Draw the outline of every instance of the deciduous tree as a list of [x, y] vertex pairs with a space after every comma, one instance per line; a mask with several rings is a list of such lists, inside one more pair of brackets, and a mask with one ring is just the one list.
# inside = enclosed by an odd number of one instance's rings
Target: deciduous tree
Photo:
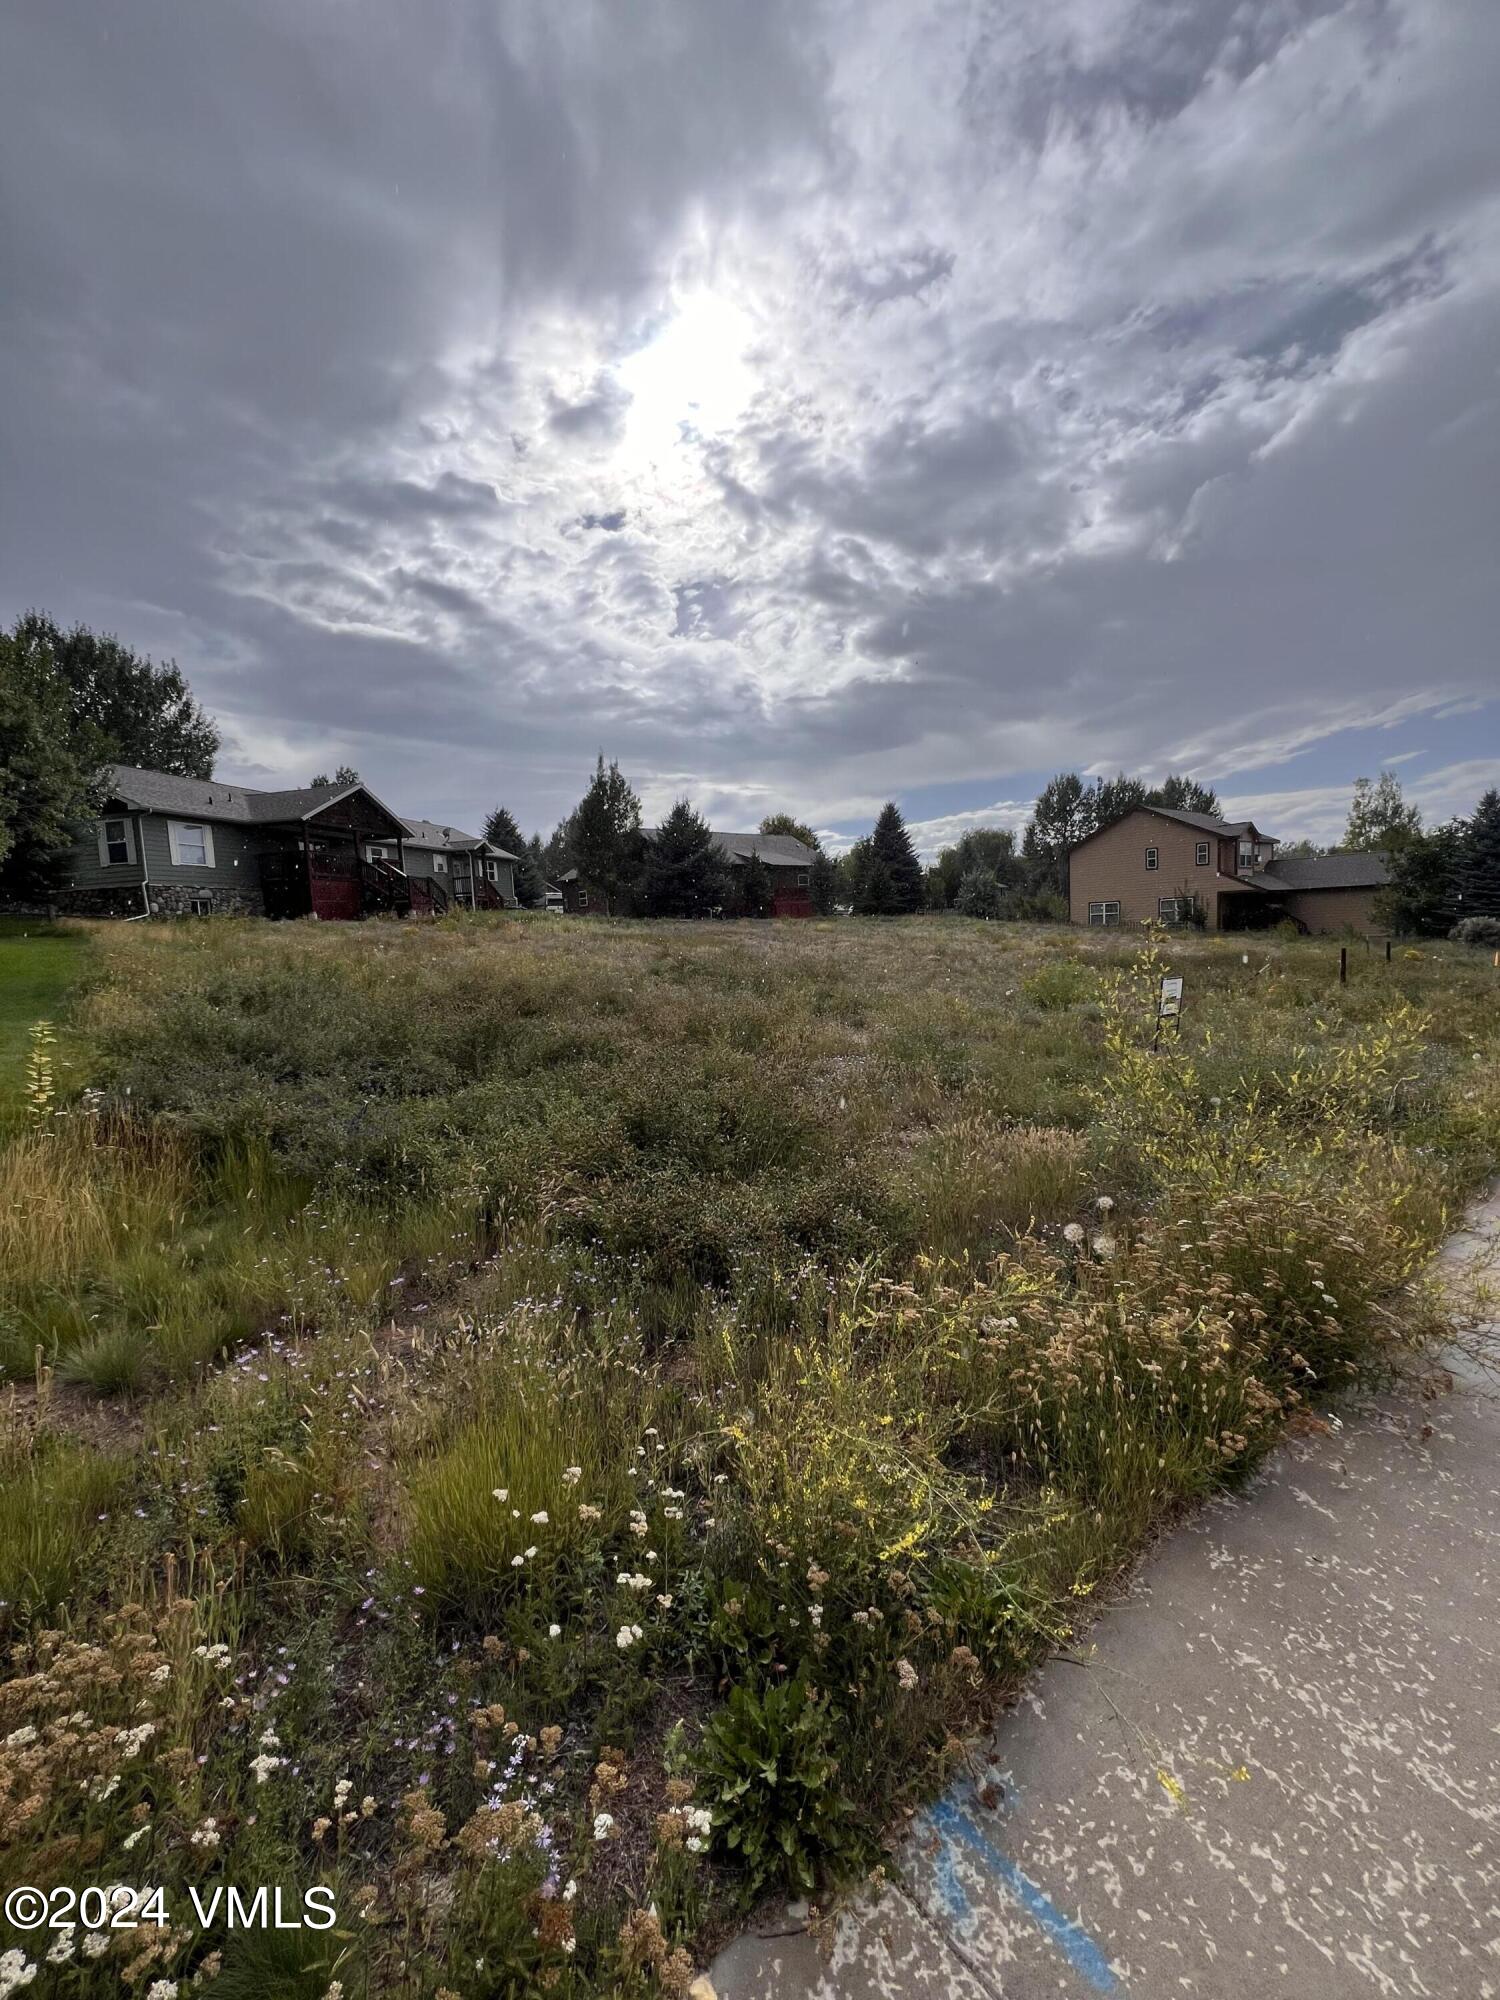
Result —
[[1356, 780], [1344, 838], [1345, 847], [1353, 850], [1392, 852], [1421, 831], [1421, 816], [1418, 807], [1405, 803], [1400, 782], [1395, 771], [1381, 771], [1377, 781], [1362, 777]]
[[58, 853], [72, 842], [74, 823], [92, 812], [97, 804], [92, 768], [82, 762], [75, 747], [67, 686], [58, 673], [45, 636], [34, 629], [0, 637], [0, 890], [19, 899], [44, 896], [55, 883]]
[[115, 762], [205, 779], [211, 777], [220, 739], [216, 724], [201, 710], [176, 662], [155, 663], [111, 634], [97, 634], [80, 624], [65, 632], [46, 614], [30, 611], [19, 619], [10, 637], [31, 657], [47, 654], [66, 691], [67, 733], [78, 761], [86, 767]]

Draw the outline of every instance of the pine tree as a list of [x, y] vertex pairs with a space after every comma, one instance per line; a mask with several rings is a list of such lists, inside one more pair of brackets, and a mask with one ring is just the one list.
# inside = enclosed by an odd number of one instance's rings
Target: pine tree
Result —
[[1457, 871], [1462, 917], [1485, 916], [1500, 917], [1500, 791], [1492, 788], [1483, 794], [1463, 836]]
[[882, 809], [870, 837], [871, 866], [864, 885], [863, 906], [855, 904], [862, 914], [909, 914], [923, 908], [924, 890], [922, 870], [897, 804], [888, 802]]
[[736, 885], [740, 912], [747, 917], [762, 918], [771, 916], [773, 907], [773, 888], [769, 871], [757, 852], [753, 851], [751, 856], [737, 873]]
[[1390, 880], [1376, 900], [1380, 920], [1398, 933], [1445, 938], [1460, 914], [1460, 873], [1467, 830], [1461, 822], [1453, 822], [1409, 837], [1390, 857]]
[[542, 878], [531, 849], [521, 832], [513, 815], [502, 805], [494, 808], [485, 821], [484, 835], [487, 840], [515, 857], [513, 873], [517, 899], [523, 908], [538, 907], [544, 900]]
[[585, 887], [603, 894], [607, 912], [618, 913], [638, 879], [643, 857], [640, 800], [614, 761], [606, 768], [601, 752], [593, 779], [569, 822], [569, 853]]
[[647, 915], [659, 917], [704, 917], [723, 905], [727, 897], [727, 869], [706, 821], [685, 798], [676, 803], [647, 845], [643, 881], [643, 896]]

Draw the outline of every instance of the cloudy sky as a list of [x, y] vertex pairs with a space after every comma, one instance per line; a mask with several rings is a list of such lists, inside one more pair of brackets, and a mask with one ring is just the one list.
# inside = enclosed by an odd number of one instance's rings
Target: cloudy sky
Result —
[[473, 825], [497, 798], [544, 831], [576, 800], [598, 748], [622, 762], [653, 816], [686, 791], [723, 827], [785, 807], [847, 836], [895, 795], [930, 846], [971, 824], [1012, 823], [1054, 769], [1189, 769], [1288, 833], [1336, 834], [1352, 778], [1389, 764], [1433, 814], [1463, 808], [1500, 775], [1500, 586], [1500, 8], [1474, 0], [437, 0], [11, 0], [0, 41], [0, 617], [34, 604], [177, 658], [226, 731], [221, 775], [279, 785], [348, 760], [397, 808]]

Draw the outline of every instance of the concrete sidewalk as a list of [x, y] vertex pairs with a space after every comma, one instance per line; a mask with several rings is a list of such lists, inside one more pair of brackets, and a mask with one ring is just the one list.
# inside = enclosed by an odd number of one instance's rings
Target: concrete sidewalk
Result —
[[[1241, 1496], [1216, 1502], [1160, 1547], [1129, 1592], [1094, 1628], [1080, 1664], [1058, 1658], [1040, 1673], [993, 1740], [1006, 1798], [993, 1812], [963, 1783], [918, 1822], [903, 1852], [904, 1885], [841, 1917], [823, 1944], [805, 1935], [738, 1939], [710, 1969], [719, 2000], [910, 2000], [1175, 1995], [1207, 2000], [1367, 2000], [1368, 1995], [1500, 2000], [1500, 1384], [1462, 1377], [1449, 1395], [1369, 1399], [1345, 1407], [1339, 1433], [1286, 1445]], [[1500, 1199], [1491, 1198], [1444, 1254], [1451, 1259], [1493, 1252], [1500, 1239]]]

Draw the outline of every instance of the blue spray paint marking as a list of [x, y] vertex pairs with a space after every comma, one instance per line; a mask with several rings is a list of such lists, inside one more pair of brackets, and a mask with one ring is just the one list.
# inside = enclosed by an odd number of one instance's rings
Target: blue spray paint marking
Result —
[[[1098, 1945], [1082, 1928], [1067, 1918], [1013, 1862], [1000, 1852], [964, 1810], [947, 1799], [930, 1808], [929, 1819], [942, 1834], [962, 1840], [1004, 1884], [1046, 1936], [1098, 1993], [1118, 1993], [1121, 1987]], [[950, 1880], [963, 1904], [963, 1914], [968, 1915], [968, 1902], [957, 1882], [951, 1854], [945, 1851], [938, 1863], [939, 1888], [951, 1903]]]
[[948, 1917], [965, 1932], [972, 1927], [973, 1918], [969, 1900], [957, 1873], [956, 1859], [952, 1846], [945, 1841], [940, 1842], [934, 1864], [937, 1890], [945, 1906]]

